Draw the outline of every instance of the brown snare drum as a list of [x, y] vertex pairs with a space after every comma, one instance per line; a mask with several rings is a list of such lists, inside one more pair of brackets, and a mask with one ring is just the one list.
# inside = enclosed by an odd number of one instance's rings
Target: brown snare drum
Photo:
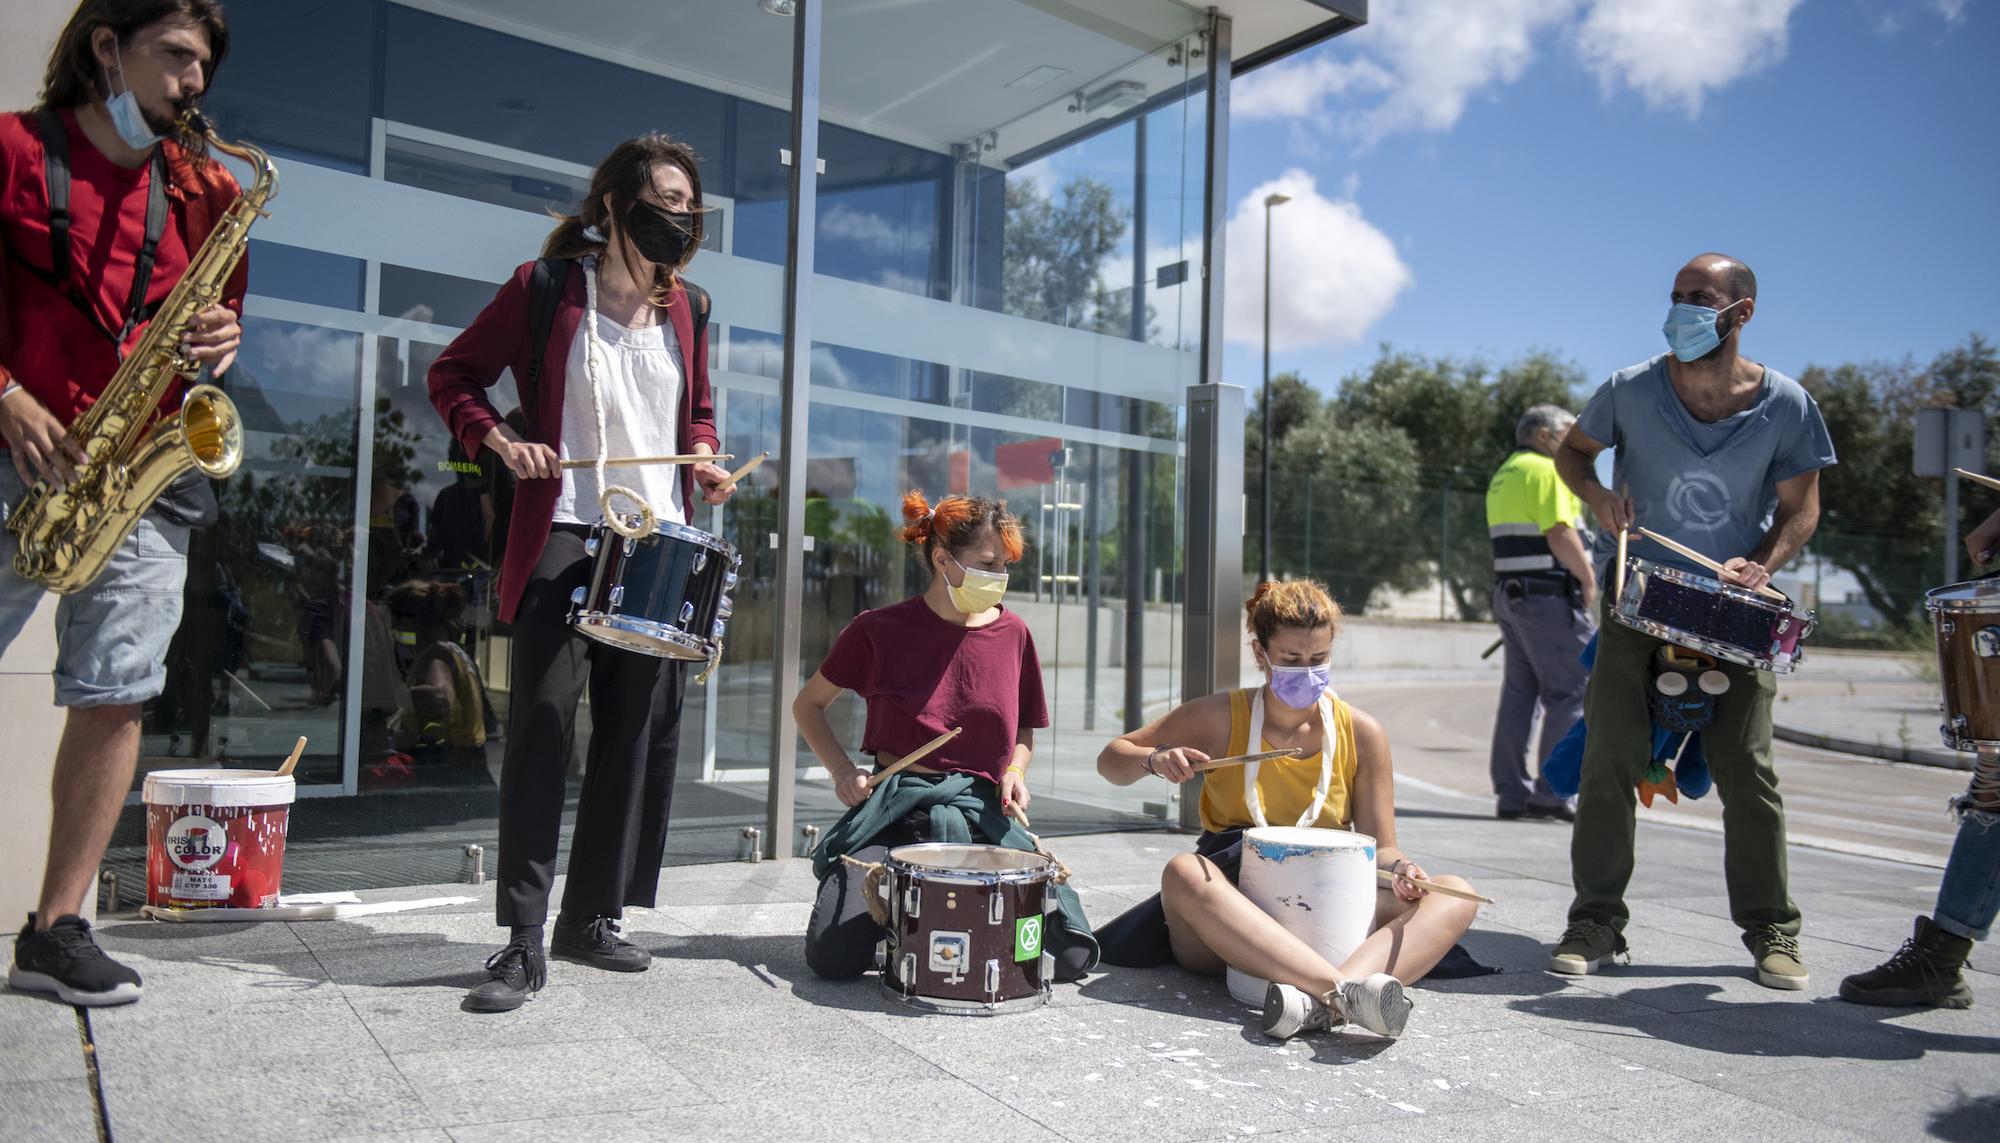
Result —
[[1023, 1010], [1048, 1002], [1053, 974], [1053, 956], [1044, 951], [1044, 935], [1057, 904], [1054, 863], [1038, 853], [984, 844], [928, 843], [892, 848], [887, 857], [881, 887], [890, 920], [882, 987], [889, 996], [917, 1009], [954, 1014], [987, 1015]]
[[1941, 587], [1927, 593], [1926, 606], [1935, 626], [1941, 686], [1942, 738], [1946, 746], [1959, 750], [2000, 749], [2000, 579], [1983, 579]]

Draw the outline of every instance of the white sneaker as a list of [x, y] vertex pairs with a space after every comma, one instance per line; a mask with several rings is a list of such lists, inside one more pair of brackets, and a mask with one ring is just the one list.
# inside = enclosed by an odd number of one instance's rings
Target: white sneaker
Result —
[[1342, 1022], [1325, 1004], [1295, 987], [1279, 983], [1272, 983], [1267, 987], [1262, 1023], [1265, 1034], [1281, 1040], [1287, 1040], [1304, 1032], [1328, 1030]]
[[1400, 981], [1387, 973], [1376, 973], [1364, 979], [1344, 981], [1334, 994], [1342, 1017], [1348, 1022], [1381, 1036], [1393, 1039], [1401, 1036], [1413, 1006]]

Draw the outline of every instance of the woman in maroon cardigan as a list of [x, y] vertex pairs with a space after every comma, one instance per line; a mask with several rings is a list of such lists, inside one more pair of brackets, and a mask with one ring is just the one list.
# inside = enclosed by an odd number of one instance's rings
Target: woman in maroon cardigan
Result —
[[[696, 308], [706, 318], [707, 297], [679, 280], [702, 238], [701, 180], [693, 151], [662, 134], [622, 142], [597, 168], [578, 213], [562, 218], [545, 245], [544, 257], [567, 260], [553, 325], [539, 370], [530, 369], [530, 285], [536, 263], [524, 263], [428, 374], [431, 400], [468, 456], [490, 447], [518, 479], [499, 583], [501, 617], [513, 624], [510, 719], [501, 782], [496, 920], [511, 930], [509, 944], [487, 961], [489, 979], [467, 993], [464, 1007], [485, 1012], [516, 1009], [546, 981], [543, 940], [579, 699], [588, 678], [593, 727], [564, 896], [547, 951], [556, 957], [614, 971], [643, 971], [651, 956], [616, 932], [625, 905], [654, 905], [672, 795], [686, 664], [614, 648], [576, 636], [568, 621], [571, 591], [588, 583], [593, 561], [583, 551], [590, 527], [600, 517], [598, 477], [589, 469], [561, 469], [560, 459], [671, 453], [714, 455], [716, 447], [705, 335], [695, 336]], [[613, 478], [637, 490], [663, 521], [688, 522], [697, 487], [711, 505], [728, 499], [725, 471], [707, 461], [691, 466], [625, 467]], [[505, 369], [521, 382], [526, 434], [505, 425], [486, 392]]]

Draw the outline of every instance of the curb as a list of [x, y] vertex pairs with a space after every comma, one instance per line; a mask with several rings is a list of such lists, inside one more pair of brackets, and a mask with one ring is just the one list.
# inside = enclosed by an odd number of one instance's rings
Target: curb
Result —
[[1975, 754], [1962, 752], [1905, 747], [1800, 730], [1774, 724], [1772, 737], [1784, 741], [1831, 751], [1865, 756], [1896, 762], [1962, 771], [1973, 770]]

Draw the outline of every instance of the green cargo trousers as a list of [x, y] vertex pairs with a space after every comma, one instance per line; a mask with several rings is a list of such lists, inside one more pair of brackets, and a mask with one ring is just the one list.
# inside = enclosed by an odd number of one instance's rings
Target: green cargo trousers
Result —
[[[1648, 702], [1652, 659], [1662, 642], [1609, 618], [1608, 607], [1600, 617], [1598, 646], [1585, 700], [1586, 739], [1572, 841], [1572, 877], [1576, 895], [1568, 914], [1571, 922], [1593, 920], [1622, 931], [1630, 915], [1623, 898], [1635, 865], [1636, 785], [1649, 761], [1652, 731]], [[1746, 931], [1768, 927], [1795, 937], [1800, 930], [1800, 912], [1789, 896], [1784, 814], [1771, 754], [1772, 708], [1777, 682], [1772, 673], [1722, 662], [1731, 685], [1718, 704], [1716, 724], [1700, 736], [1723, 809], [1726, 880], [1732, 919]]]

